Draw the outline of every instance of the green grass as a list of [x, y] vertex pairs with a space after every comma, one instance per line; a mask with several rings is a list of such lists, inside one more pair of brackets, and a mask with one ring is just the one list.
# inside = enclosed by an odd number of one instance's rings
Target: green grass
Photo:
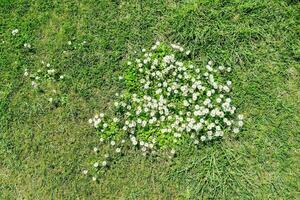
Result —
[[[47, 0], [27, 1], [0, 0], [0, 199], [297, 199], [300, 195], [300, 164], [299, 160], [300, 106], [300, 5], [297, 1], [256, 0], [242, 1], [177, 0], [122, 1], [117, 0], [54, 1]], [[87, 121], [96, 111], [110, 112], [113, 94], [123, 88], [117, 77], [126, 70], [121, 63], [132, 55], [134, 51], [150, 45], [158, 39], [164, 41], [180, 42], [192, 51], [195, 61], [201, 64], [211, 59], [234, 69], [232, 77], [235, 103], [246, 117], [244, 130], [239, 137], [204, 146], [197, 150], [190, 147], [183, 147], [181, 154], [172, 161], [141, 157], [137, 152], [131, 152], [116, 162], [98, 184], [82, 176], [81, 171], [87, 164], [93, 148], [99, 139]], [[35, 71], [42, 68], [41, 60], [48, 62], [66, 76], [65, 82], [57, 84], [49, 84], [48, 88], [59, 88], [66, 98], [65, 105], [54, 107], [47, 103], [48, 93], [42, 94], [34, 91], [29, 80], [23, 77], [24, 68]], [[34, 47], [29, 51], [22, 48], [25, 41]], [[12, 37], [11, 30], [19, 28], [19, 33]], [[79, 46], [85, 39], [87, 43], [86, 47]], [[67, 44], [69, 40], [73, 42], [71, 46]]]

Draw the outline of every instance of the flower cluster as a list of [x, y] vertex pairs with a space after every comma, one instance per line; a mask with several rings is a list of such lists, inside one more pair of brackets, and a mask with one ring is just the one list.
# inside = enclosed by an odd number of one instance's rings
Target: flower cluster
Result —
[[[226, 79], [226, 74], [231, 71], [231, 67], [218, 66], [210, 61], [203, 67], [196, 65], [189, 59], [190, 51], [185, 49], [178, 44], [172, 44], [169, 46], [160, 42], [156, 42], [149, 50], [143, 49], [139, 58], [127, 62], [127, 69], [124, 77], [118, 77], [127, 86], [121, 95], [117, 94], [117, 101], [114, 102], [115, 110], [115, 116], [109, 118], [102, 114], [97, 114], [88, 121], [97, 129], [103, 143], [104, 140], [118, 153], [125, 148], [119, 148], [125, 144], [129, 147], [135, 147], [141, 151], [143, 155], [154, 154], [161, 149], [167, 149], [169, 157], [173, 156], [183, 142], [189, 142], [195, 145], [222, 138], [231, 132], [238, 133], [243, 125], [243, 115], [235, 113], [237, 108], [233, 105], [230, 95], [232, 88], [232, 82]], [[97, 169], [92, 178], [96, 181]], [[96, 161], [94, 168], [101, 168]], [[109, 163], [105, 158], [102, 162]], [[101, 165], [105, 168], [109, 165]], [[88, 174], [85, 169], [84, 174]]]
[[24, 48], [30, 49], [31, 48], [31, 44], [29, 43], [24, 43]]
[[56, 83], [63, 80], [64, 79], [64, 75], [60, 74], [56, 69], [52, 68], [51, 67], [50, 63], [46, 63], [42, 60], [43, 69], [40, 69], [35, 72], [31, 72], [26, 68], [24, 71], [24, 76], [29, 78], [31, 81], [31, 86], [37, 91], [44, 93], [48, 90], [48, 100], [50, 103], [54, 103], [56, 104], [60, 102], [64, 99], [60, 96], [58, 90], [57, 92], [57, 87], [55, 83]]

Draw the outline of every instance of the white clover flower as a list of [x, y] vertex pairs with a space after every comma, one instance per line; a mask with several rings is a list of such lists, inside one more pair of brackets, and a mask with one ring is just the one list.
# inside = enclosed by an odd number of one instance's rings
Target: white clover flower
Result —
[[151, 47], [151, 50], [154, 50], [158, 47], [155, 45]]
[[24, 43], [24, 47], [27, 48], [31, 48], [31, 45], [28, 43]]
[[241, 114], [239, 114], [238, 117], [239, 120], [243, 120], [244, 118], [245, 117]]
[[133, 140], [132, 143], [135, 147], [138, 143], [136, 140]]
[[232, 125], [232, 122], [231, 121], [227, 121], [227, 125], [230, 126]]
[[84, 170], [81, 172], [85, 175], [87, 175], [88, 171], [89, 170]]
[[110, 142], [111, 146], [113, 146], [117, 143], [114, 141], [112, 141]]
[[212, 93], [211, 91], [207, 91], [207, 96], [210, 97], [211, 97]]
[[117, 123], [118, 121], [119, 123], [119, 119], [115, 117], [114, 119], [113, 117], [113, 122]]
[[233, 128], [233, 132], [235, 133], [239, 133], [239, 128]]
[[206, 69], [210, 72], [214, 70], [213, 69], [210, 65], [206, 65]]
[[94, 147], [93, 151], [96, 152], [98, 152], [98, 148], [96, 147]]
[[244, 121], [238, 121], [238, 126], [241, 127], [242, 127], [244, 123], [242, 122]]
[[121, 152], [121, 148], [116, 148], [116, 152], [119, 153]]
[[221, 71], [223, 71], [225, 69], [224, 66], [220, 66], [217, 68]]
[[174, 137], [178, 138], [182, 136], [181, 135], [180, 133], [174, 133]]
[[12, 35], [14, 35], [14, 36], [20, 31], [17, 29], [13, 29], [12, 31]]
[[51, 69], [46, 71], [49, 73], [47, 74], [51, 75], [55, 73], [55, 69]]
[[192, 96], [193, 101], [196, 101], [198, 97], [196, 93], [195, 92]]
[[147, 148], [146, 147], [142, 147], [141, 149], [143, 152], [147, 151]]
[[100, 163], [96, 162], [92, 165], [96, 168], [100, 165], [98, 164]]
[[188, 107], [189, 106], [189, 102], [186, 100], [184, 100], [183, 103], [184, 106]]
[[226, 97], [225, 102], [230, 103], [232, 101], [231, 98], [227, 98]]
[[172, 149], [171, 152], [171, 154], [175, 154], [176, 153], [175, 149]]
[[223, 86], [223, 90], [227, 92], [231, 91], [229, 90], [231, 89], [227, 86]]
[[104, 161], [101, 163], [103, 167], [107, 166], [107, 161]]
[[201, 136], [200, 138], [202, 142], [206, 140], [206, 137], [205, 136]]
[[92, 177], [92, 180], [95, 181], [98, 179], [96, 177]]
[[68, 41], [68, 45], [71, 45], [73, 43], [70, 41]]
[[97, 118], [95, 118], [94, 121], [94, 127], [96, 127], [97, 128], [101, 121], [101, 119]]

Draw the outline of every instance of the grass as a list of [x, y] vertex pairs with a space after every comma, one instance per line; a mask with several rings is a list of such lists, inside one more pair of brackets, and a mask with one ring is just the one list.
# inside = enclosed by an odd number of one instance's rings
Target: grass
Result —
[[[300, 195], [299, 147], [300, 119], [300, 41], [299, 13], [300, 5], [297, 1], [256, 0], [246, 1], [171, 0], [165, 1], [97, 1], [93, 0], [75, 1], [40, 0], [36, 1], [0, 0], [0, 183], [0, 199], [297, 199]], [[205, 146], [197, 150], [184, 146], [180, 155], [171, 162], [144, 158], [132, 152], [120, 159], [98, 184], [82, 176], [81, 171], [86, 165], [98, 138], [86, 121], [97, 111], [109, 112], [113, 94], [123, 88], [117, 78], [124, 70], [121, 64], [137, 50], [150, 45], [157, 40], [179, 42], [191, 50], [196, 61], [201, 64], [211, 59], [234, 68], [232, 78], [236, 102], [241, 112], [246, 116], [244, 131], [236, 138]], [[23, 77], [24, 69], [37, 70], [42, 68], [41, 60], [49, 63], [67, 77], [62, 84], [49, 84], [47, 87], [59, 89], [65, 96], [65, 104], [56, 108], [47, 103], [47, 94], [36, 93], [32, 88], [29, 81]], [[29, 51], [22, 48], [25, 41], [34, 47]], [[20, 30], [16, 36], [12, 36], [11, 31], [16, 28]], [[88, 42], [85, 47], [79, 46], [84, 40]], [[72, 41], [72, 46], [67, 45], [68, 41]]]

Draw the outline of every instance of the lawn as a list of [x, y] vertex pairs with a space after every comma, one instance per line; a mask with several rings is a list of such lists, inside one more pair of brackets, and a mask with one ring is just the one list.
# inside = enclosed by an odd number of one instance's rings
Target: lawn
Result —
[[[200, 0], [149, 0], [143, 1], [97, 0], [70, 1], [44, 0], [27, 1], [17, 0], [0, 0], [0, 199], [297, 199], [300, 195], [300, 26], [300, 3], [292, 0], [231, 0], [218, 1]], [[202, 146], [198, 149], [183, 146], [178, 156], [171, 160], [148, 158], [135, 151], [131, 151], [119, 159], [97, 183], [82, 175], [82, 170], [87, 164], [99, 139], [94, 130], [88, 123], [88, 119], [98, 111], [110, 113], [115, 93], [125, 88], [118, 78], [127, 68], [122, 64], [136, 52], [153, 44], [157, 40], [168, 42], [177, 42], [191, 50], [193, 60], [203, 66], [210, 60], [232, 67], [231, 79], [233, 83], [234, 102], [245, 117], [245, 126], [238, 136]], [[26, 68], [31, 71], [43, 70], [47, 67], [41, 62], [48, 63], [64, 75], [63, 81], [45, 83], [46, 91], [40, 92], [34, 90], [29, 79], [23, 75]], [[60, 101], [55, 107], [47, 100], [52, 95], [51, 90], [57, 91]], [[25, 48], [23, 43], [29, 43], [32, 48]], [[16, 35], [11, 34], [15, 28], [19, 31]]]

